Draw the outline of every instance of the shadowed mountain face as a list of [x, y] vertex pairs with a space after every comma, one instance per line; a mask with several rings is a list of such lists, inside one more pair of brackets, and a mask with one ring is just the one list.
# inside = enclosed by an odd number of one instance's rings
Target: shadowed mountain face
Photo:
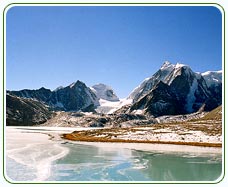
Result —
[[[49, 110], [54, 111], [58, 110], [65, 111], [76, 111], [91, 112], [95, 112], [95, 108], [99, 105], [99, 99], [97, 95], [98, 92], [95, 93], [81, 81], [78, 81], [68, 86], [64, 87], [60, 87], [53, 91], [48, 89], [42, 88], [36, 90], [32, 90], [26, 89], [18, 91], [7, 91], [7, 100], [6, 98], [7, 106], [6, 110], [7, 116], [7, 125], [33, 125], [43, 123], [47, 121], [52, 115], [54, 113]], [[118, 100], [111, 88], [104, 85], [98, 90], [105, 98], [105, 96], [109, 99]]]
[[[141, 110], [145, 113], [156, 116], [167, 115], [181, 114], [185, 114], [195, 112], [204, 106], [204, 110], [209, 111], [222, 104], [222, 83], [221, 76], [216, 76], [217, 79], [212, 79], [208, 73], [206, 79], [204, 74], [194, 73], [190, 68], [190, 67], [182, 64], [178, 64], [174, 65], [170, 63], [166, 62], [151, 78], [148, 78], [140, 85], [130, 94], [129, 98], [133, 99], [133, 104], [128, 111], [133, 112], [136, 110]], [[213, 76], [222, 74], [220, 72], [213, 72]]]
[[80, 110], [85, 111], [93, 111], [95, 107], [99, 104], [98, 99], [95, 94], [91, 91], [91, 89], [86, 86], [83, 82], [79, 81], [76, 82], [66, 87], [58, 89], [58, 90], [52, 92], [51, 96], [48, 100], [47, 103], [55, 108], [58, 108], [62, 110], [69, 111], [76, 111]]
[[30, 98], [43, 102], [51, 107], [56, 110], [73, 111], [83, 110], [84, 111], [93, 111], [95, 107], [95, 106], [99, 105], [97, 96], [82, 82], [80, 81], [75, 82], [77, 83], [72, 83], [72, 84], [66, 87], [62, 87], [52, 91], [48, 89], [43, 88], [36, 90], [27, 90], [29, 89], [18, 91], [8, 91], [9, 94], [24, 98]]
[[53, 113], [51, 112], [47, 106], [40, 102], [35, 100], [26, 98], [22, 98], [15, 96], [7, 94], [6, 97], [6, 122], [8, 126], [29, 126], [37, 124], [40, 124], [45, 122], [52, 117]]
[[136, 102], [130, 107], [130, 111], [139, 110], [144, 110], [146, 114], [150, 114], [155, 116], [168, 115], [174, 115], [179, 114], [182, 108], [181, 105], [175, 95], [170, 88], [170, 86], [160, 81], [155, 85], [151, 91]]
[[35, 99], [40, 101], [47, 102], [50, 97], [52, 93], [50, 89], [47, 89], [42, 87], [42, 88], [36, 90], [32, 90], [26, 89], [18, 91], [8, 91], [8, 93], [12, 94], [10, 95], [14, 95], [19, 97], [28, 98], [35, 98]]

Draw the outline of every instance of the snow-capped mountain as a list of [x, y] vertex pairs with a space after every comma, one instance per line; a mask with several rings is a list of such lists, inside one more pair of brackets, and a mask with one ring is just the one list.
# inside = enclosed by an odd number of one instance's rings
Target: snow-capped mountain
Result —
[[132, 100], [128, 99], [119, 99], [112, 88], [109, 86], [99, 83], [101, 84], [97, 84], [91, 87], [90, 89], [96, 94], [97, 98], [99, 98], [99, 106], [94, 110], [99, 113], [109, 114], [114, 112], [120, 108], [128, 104], [131, 104], [132, 102]]
[[91, 87], [90, 89], [96, 94], [97, 98], [109, 101], [119, 101], [119, 99], [116, 95], [111, 87], [101, 83], [99, 84], [97, 84]]
[[165, 81], [166, 79], [174, 69], [175, 67], [176, 66], [170, 63], [171, 62], [166, 61], [162, 66], [152, 77], [148, 78], [147, 78], [137, 87], [132, 91], [128, 98], [133, 100], [133, 102], [137, 101], [139, 98], [145, 95], [152, 89], [154, 85], [160, 81], [166, 82]]
[[55, 110], [72, 111], [78, 111], [80, 110], [89, 112], [95, 110], [100, 113], [109, 113], [114, 111], [118, 109], [126, 103], [124, 99], [120, 101], [116, 95], [111, 87], [103, 84], [99, 84], [95, 85], [90, 88], [86, 86], [83, 82], [77, 81], [65, 87], [61, 86], [52, 91], [48, 89], [42, 88], [36, 90], [32, 90], [26, 89], [18, 91], [7, 91], [9, 94], [24, 98], [31, 98], [35, 100], [40, 101], [50, 106]]
[[210, 92], [213, 98], [212, 99], [212, 100], [216, 100], [218, 103], [222, 104], [222, 71], [207, 71], [209, 72], [202, 73], [202, 75], [204, 79], [206, 82], [208, 89]]
[[166, 61], [154, 75], [146, 79], [136, 88], [132, 91], [128, 98], [120, 100], [116, 95], [111, 87], [103, 84], [99, 84], [95, 85], [90, 88], [80, 81], [75, 82], [65, 87], [59, 87], [53, 91], [45, 88], [41, 88], [37, 90], [28, 90], [28, 89], [17, 91], [7, 91], [9, 94], [24, 98], [31, 98], [35, 100], [40, 101], [50, 106], [54, 109], [66, 111], [95, 111], [99, 113], [114, 113], [117, 109], [120, 114], [122, 112], [121, 107], [124, 107], [124, 113], [144, 114], [144, 113], [156, 116], [167, 115], [185, 114], [195, 112], [202, 108], [209, 111], [222, 104], [222, 71], [213, 72], [213, 71], [202, 73], [193, 72], [189, 66], [182, 64], [172, 64]]
[[222, 72], [221, 70], [219, 71], [208, 71], [204, 73], [201, 74], [206, 82], [207, 86], [209, 87], [216, 86], [220, 84], [222, 84]]
[[[145, 79], [137, 88], [133, 90], [129, 97], [133, 100], [133, 104], [130, 109], [131, 112], [138, 111], [140, 110], [146, 113], [151, 114], [156, 116], [172, 114], [182, 114], [195, 112], [204, 106], [205, 110], [210, 110], [220, 105], [222, 101], [221, 91], [221, 83], [216, 89], [208, 87], [208, 81], [212, 85], [217, 85], [218, 80], [221, 80], [221, 76], [216, 76], [212, 73], [201, 74], [193, 72], [189, 66], [182, 64], [177, 63], [176, 65], [172, 64], [166, 61], [159, 70], [150, 78]], [[207, 76], [207, 82], [204, 77], [204, 76]]]
[[172, 92], [169, 86], [161, 81], [159, 81], [148, 94], [147, 94], [134, 103], [133, 103], [128, 112], [137, 114], [148, 114], [152, 115], [156, 117], [164, 115], [175, 115], [179, 113], [183, 107], [184, 106], [181, 106], [176, 97]]

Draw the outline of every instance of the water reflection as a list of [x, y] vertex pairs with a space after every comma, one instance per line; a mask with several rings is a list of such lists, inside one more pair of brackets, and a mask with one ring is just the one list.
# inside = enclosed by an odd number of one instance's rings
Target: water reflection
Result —
[[53, 166], [52, 176], [48, 180], [73, 181], [147, 181], [212, 181], [217, 179], [221, 174], [222, 167], [221, 156], [220, 154], [205, 154], [198, 155], [178, 153], [165, 153], [140, 151], [115, 147], [98, 147], [86, 145], [74, 144], [66, 144], [70, 151], [68, 155], [63, 158], [58, 160]]
[[137, 151], [140, 160], [144, 159], [148, 160], [147, 167], [146, 169], [142, 171], [146, 176], [152, 180], [165, 181], [212, 181], [217, 179], [221, 174], [222, 170], [221, 159], [221, 155], [215, 154], [209, 154], [211, 155], [206, 154], [194, 156], [194, 155], [180, 153], [178, 154], [169, 154], [165, 153], [159, 154], [153, 154], [146, 152], [141, 152]]

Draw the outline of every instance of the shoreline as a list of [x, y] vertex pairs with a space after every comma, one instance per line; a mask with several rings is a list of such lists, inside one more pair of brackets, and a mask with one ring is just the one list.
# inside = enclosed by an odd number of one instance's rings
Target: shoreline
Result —
[[186, 145], [166, 144], [158, 144], [138, 143], [132, 143], [112, 142], [94, 142], [76, 141], [72, 141], [68, 140], [67, 142], [64, 142], [64, 144], [78, 144], [88, 146], [94, 146], [103, 149], [108, 150], [119, 149], [119, 148], [123, 149], [127, 149], [140, 151], [153, 152], [163, 153], [170, 154], [186, 154], [194, 156], [199, 156], [215, 154], [220, 154], [220, 156], [223, 152], [221, 148], [219, 147], [212, 147], [194, 146]]
[[72, 141], [82, 142], [105, 143], [129, 143], [148, 144], [157, 144], [176, 145], [193, 146], [206, 147], [211, 148], [209, 147], [218, 148], [222, 148], [222, 143], [217, 143], [199, 142], [187, 142], [169, 141], [159, 141], [141, 140], [122, 139], [105, 139], [97, 137], [75, 137], [74, 135], [70, 134], [62, 134], [61, 138], [64, 139]]
[[185, 127], [182, 125], [175, 125], [177, 124], [172, 125], [168, 124], [170, 125], [162, 126], [158, 125], [154, 125], [150, 127], [137, 127], [115, 128], [79, 130], [74, 131], [70, 133], [62, 133], [61, 138], [73, 141], [92, 142], [106, 142], [119, 143], [117, 142], [124, 143], [136, 143], [159, 144], [167, 144], [196, 146], [205, 147], [213, 147], [222, 148], [222, 136], [218, 133], [213, 133], [207, 130], [199, 130], [196, 125]]
[[[159, 155], [172, 158], [175, 157], [188, 158], [192, 160], [197, 159], [211, 159], [218, 158], [218, 162], [222, 162], [223, 150], [218, 147], [205, 147], [185, 145], [137, 143], [107, 142], [85, 142], [73, 141], [61, 138], [61, 134], [70, 132], [73, 129], [55, 128], [56, 129], [50, 128], [36, 129], [24, 127], [14, 128], [6, 128], [6, 136], [7, 140], [5, 160], [8, 157], [17, 163], [25, 165], [26, 172], [31, 170], [31, 172], [26, 179], [18, 177], [17, 173], [13, 172], [13, 165], [9, 163], [5, 164], [9, 167], [6, 171], [6, 176], [9, 181], [27, 180], [32, 181], [46, 181], [49, 177], [56, 176], [52, 174], [52, 167], [58, 159], [63, 159], [68, 156], [71, 158], [77, 157], [77, 154], [82, 150], [86, 150], [89, 152], [90, 158], [96, 158], [93, 163], [97, 162], [97, 157], [102, 159], [105, 155], [109, 161], [110, 154], [115, 154], [113, 158], [119, 160], [119, 153], [124, 160], [120, 159], [122, 161], [128, 162], [128, 158], [132, 158], [137, 161], [137, 162], [133, 162], [134, 166], [138, 167], [138, 156], [143, 155]], [[69, 171], [73, 170], [78, 166], [80, 170], [82, 166], [76, 162], [74, 168], [71, 167], [71, 163], [66, 162], [69, 166]], [[79, 156], [78, 159], [82, 159], [89, 153], [85, 153]], [[85, 165], [90, 162], [90, 160], [86, 160]], [[111, 159], [111, 164], [113, 164]]]
[[[103, 136], [104, 133], [108, 133], [106, 131], [111, 129], [93, 128], [77, 128], [55, 127], [39, 127], [15, 126], [13, 127], [11, 126], [6, 128], [9, 129], [26, 132], [25, 133], [29, 133], [33, 134], [34, 133], [40, 133], [44, 135], [47, 135], [49, 140], [51, 139], [66, 140], [82, 142], [101, 143], [129, 143], [146, 144], [150, 145], [151, 144], [156, 144], [177, 145], [201, 147], [207, 147], [222, 148], [222, 142], [208, 142], [186, 141], [175, 141], [174, 139], [170, 140], [164, 140], [160, 139], [158, 140], [150, 139], [152, 140], [139, 139], [141, 138], [135, 139], [130, 139], [130, 135], [128, 138], [124, 137], [116, 136], [115, 132], [110, 132], [109, 130], [109, 135], [107, 136]], [[95, 134], [93, 133], [97, 131], [101, 131], [101, 134]], [[162, 132], [161, 132], [161, 134], [167, 134]], [[128, 133], [131, 135], [129, 130]]]
[[[123, 147], [130, 147], [132, 150], [136, 147], [141, 150], [148, 149], [152, 146], [157, 147], [162, 150], [169, 149], [169, 147], [177, 147], [177, 152], [181, 152], [183, 147], [189, 152], [197, 152], [194, 150], [200, 149], [211, 150], [215, 149], [219, 151], [216, 152], [222, 152], [222, 143], [195, 142], [188, 142], [166, 141], [158, 141], [142, 140], [120, 139], [115, 139], [99, 137], [89, 136], [90, 134], [84, 137], [78, 137], [72, 136], [73, 133], [77, 132], [92, 132], [100, 129], [94, 129], [80, 128], [66, 128], [62, 127], [58, 128], [46, 127], [39, 128], [35, 127], [36, 128], [23, 126], [19, 127], [7, 127], [6, 129], [16, 133], [15, 130], [19, 133], [24, 137], [21, 133], [26, 134], [31, 137], [37, 136], [38, 137], [44, 137], [40, 139], [32, 139], [36, 142], [38, 141], [54, 143], [54, 142], [62, 144], [67, 143], [63, 141], [69, 141], [73, 143], [79, 143], [95, 145], [95, 146], [103, 144], [110, 146], [110, 144], [116, 144], [121, 143]], [[12, 129], [13, 131], [9, 130]]]

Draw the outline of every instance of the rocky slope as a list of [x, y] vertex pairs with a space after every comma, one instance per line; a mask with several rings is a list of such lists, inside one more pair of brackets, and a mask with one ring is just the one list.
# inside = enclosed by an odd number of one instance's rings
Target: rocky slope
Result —
[[[176, 97], [176, 96], [172, 91], [168, 85], [160, 81], [153, 88], [150, 92], [133, 104], [130, 108], [130, 113], [132, 112], [134, 113], [139, 111], [137, 110], [143, 110], [143, 113], [155, 116], [155, 117], [165, 115], [176, 115], [180, 113], [183, 107]], [[185, 111], [182, 112], [185, 113]]]
[[220, 104], [220, 106], [209, 112], [201, 118], [203, 119], [201, 120], [205, 120], [218, 121], [222, 122], [222, 107]]
[[153, 126], [154, 124], [183, 123], [189, 123], [198, 125], [199, 124], [222, 124], [222, 107], [220, 106], [210, 112], [198, 112], [190, 114], [180, 115], [166, 115], [155, 118], [152, 116], [147, 115], [133, 114], [121, 113], [121, 112], [113, 114], [100, 114], [89, 112], [91, 113], [79, 112], [57, 112], [53, 118], [41, 125], [45, 126], [78, 127], [124, 127], [147, 126]]
[[[202, 73], [202, 75], [204, 79], [206, 82], [208, 89], [212, 96], [212, 99], [216, 101], [217, 101], [218, 105], [221, 105], [222, 103], [222, 71], [207, 71], [209, 72]], [[214, 107], [213, 105], [212, 108]]]
[[45, 122], [53, 116], [53, 114], [46, 105], [38, 101], [32, 100], [34, 99], [22, 98], [7, 94], [6, 97], [6, 125], [9, 126], [32, 126], [30, 125], [40, 124]]
[[61, 111], [63, 112], [57, 112], [55, 116], [56, 117], [54, 117], [43, 124], [41, 125], [43, 126], [68, 127], [120, 127], [137, 126], [142, 125], [153, 124], [157, 122], [154, 118], [147, 117], [143, 115], [127, 114], [117, 114], [119, 115], [111, 114], [100, 114], [89, 112], [91, 113], [85, 112], [87, 113], [81, 112], [65, 112]]
[[157, 124], [149, 123], [145, 126], [130, 126], [122, 128], [107, 128], [88, 130], [79, 131], [75, 131], [69, 134], [63, 134], [63, 138], [76, 141], [103, 142], [125, 142], [138, 143], [167, 144], [188, 145], [195, 146], [222, 147], [222, 107], [220, 106], [212, 111], [208, 113], [198, 113], [185, 115], [171, 116], [165, 116], [168, 118], [160, 117], [159, 116], [160, 120]]
[[161, 81], [165, 82], [165, 81], [169, 75], [173, 70], [174, 69], [174, 65], [167, 61], [162, 65], [162, 66], [152, 77], [148, 78], [147, 78], [137, 87], [131, 92], [128, 98], [132, 99], [133, 101], [133, 103], [137, 101], [142, 97], [146, 95], [147, 93], [151, 91], [155, 84]]
[[83, 82], [79, 81], [78, 81], [66, 87], [60, 88], [52, 92], [51, 96], [50, 97], [47, 102], [48, 104], [56, 109], [58, 109], [66, 111], [76, 111], [80, 110], [85, 111], [94, 111], [95, 108], [98, 104], [99, 106], [98, 99], [95, 94], [91, 91], [91, 89], [86, 86]]
[[[32, 90], [26, 89], [18, 91], [7, 91], [7, 106], [6, 110], [7, 116], [7, 125], [33, 125], [43, 123], [52, 116], [50, 111], [64, 111], [66, 112], [71, 111], [78, 112], [76, 111], [89, 112], [94, 112], [96, 113], [95, 109], [100, 105], [99, 101], [102, 98], [110, 100], [109, 104], [113, 102], [119, 102], [119, 98], [115, 95], [113, 90], [109, 87], [101, 84], [94, 86], [93, 91], [82, 82], [78, 81], [68, 86], [64, 87], [59, 87], [53, 91], [43, 88], [36, 90]], [[99, 122], [95, 121], [94, 124], [89, 124], [89, 126], [100, 126]], [[108, 107], [111, 109], [113, 107]]]
[[[222, 84], [221, 79], [217, 78], [211, 78], [212, 74], [207, 74], [207, 77], [203, 74], [193, 72], [189, 66], [181, 64], [174, 65], [166, 61], [161, 68], [150, 78], [148, 78], [139, 86], [131, 93], [129, 97], [133, 100], [133, 105], [129, 108], [128, 112], [133, 113], [141, 111], [141, 113], [152, 115], [156, 117], [159, 116], [171, 114], [171, 115], [184, 114], [192, 113], [197, 111], [203, 107], [205, 111], [209, 111], [222, 104]], [[220, 72], [214, 72], [214, 76], [216, 74], [220, 74]]]

